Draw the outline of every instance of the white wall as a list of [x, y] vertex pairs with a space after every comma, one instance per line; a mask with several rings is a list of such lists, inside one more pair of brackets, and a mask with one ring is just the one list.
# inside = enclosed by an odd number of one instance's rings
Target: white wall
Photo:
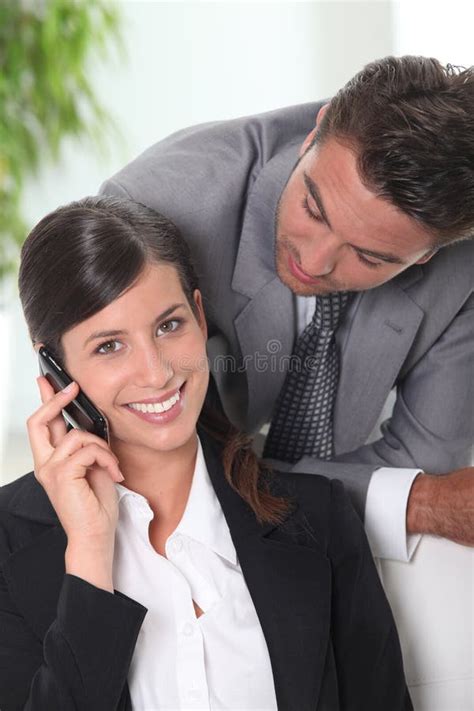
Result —
[[[122, 141], [111, 135], [108, 158], [100, 155], [89, 145], [68, 143], [60, 166], [45, 165], [40, 175], [29, 183], [24, 202], [26, 215], [31, 225], [60, 204], [96, 191], [102, 181], [152, 143], [179, 128], [195, 123], [238, 116], [329, 96], [368, 61], [392, 52], [391, 6], [389, 2], [124, 2], [120, 3], [124, 17], [124, 36], [128, 57], [124, 62], [115, 55], [107, 64], [92, 62], [91, 69], [98, 95], [115, 118], [122, 135]], [[9, 309], [13, 326], [6, 388], [2, 391], [2, 401], [8, 405], [6, 454], [2, 468], [4, 481], [17, 476], [30, 467], [30, 457], [25, 432], [25, 419], [39, 404], [35, 381], [37, 367], [17, 301], [13, 301]]]
[[431, 56], [435, 57], [445, 64], [449, 63], [459, 65], [470, 66], [474, 64], [474, 47], [473, 38], [474, 16], [474, 3], [470, 0], [450, 0], [446, 3], [439, 0], [397, 0], [393, 4], [394, 42], [394, 51], [396, 55], [409, 54]]

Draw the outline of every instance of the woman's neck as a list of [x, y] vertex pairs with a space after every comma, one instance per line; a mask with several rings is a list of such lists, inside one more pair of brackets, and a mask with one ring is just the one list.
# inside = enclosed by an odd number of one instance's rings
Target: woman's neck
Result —
[[198, 444], [196, 433], [190, 440], [180, 447], [170, 451], [158, 451], [142, 447], [135, 447], [123, 442], [112, 443], [113, 450], [120, 462], [120, 468], [125, 478], [123, 485], [146, 498], [155, 515], [155, 520], [165, 527], [173, 530], [178, 524], [184, 512], [189, 495], [195, 467]]

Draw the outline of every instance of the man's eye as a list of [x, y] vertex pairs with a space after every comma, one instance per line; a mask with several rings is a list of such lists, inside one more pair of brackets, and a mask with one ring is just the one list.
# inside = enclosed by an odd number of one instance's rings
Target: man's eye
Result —
[[157, 332], [160, 336], [160, 331], [164, 334], [176, 331], [180, 327], [182, 323], [182, 319], [171, 319], [164, 322], [159, 326]]
[[315, 221], [319, 222], [323, 222], [322, 218], [320, 214], [313, 211], [310, 207], [308, 202], [308, 198], [309, 197], [305, 196], [302, 203], [303, 208], [310, 218]]
[[359, 260], [365, 265], [371, 268], [376, 268], [382, 266], [383, 262], [373, 262], [368, 259], [362, 254], [360, 252], [356, 252], [356, 254]]

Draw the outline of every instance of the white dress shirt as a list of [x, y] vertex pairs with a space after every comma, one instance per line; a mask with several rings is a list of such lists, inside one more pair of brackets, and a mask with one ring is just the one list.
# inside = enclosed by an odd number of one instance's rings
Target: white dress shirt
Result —
[[[116, 483], [119, 499], [119, 519], [116, 533], [113, 574], [114, 588], [144, 605], [148, 610], [138, 637], [128, 676], [133, 711], [181, 711], [189, 709], [275, 711], [277, 707], [270, 658], [258, 618], [238, 561], [227, 523], [209, 478], [201, 446], [199, 441], [193, 481], [183, 517], [165, 545], [166, 557], [159, 555], [150, 544], [148, 529], [154, 514], [145, 498]], [[193, 599], [204, 613], [196, 619]]]
[[[373, 472], [368, 488], [365, 509], [365, 530], [374, 556], [408, 562], [413, 554], [421, 536], [406, 533], [406, 514], [409, 494], [414, 480], [421, 469], [386, 467], [380, 467]], [[346, 346], [352, 320], [358, 307], [361, 294], [357, 293], [350, 303], [344, 318], [335, 336], [342, 354]], [[296, 297], [297, 319], [297, 334], [301, 333], [311, 320], [315, 310], [315, 297]]]

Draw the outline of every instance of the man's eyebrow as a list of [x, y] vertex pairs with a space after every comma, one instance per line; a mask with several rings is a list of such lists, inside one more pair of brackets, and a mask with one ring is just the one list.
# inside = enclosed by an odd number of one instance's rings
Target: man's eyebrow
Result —
[[[326, 223], [330, 229], [333, 229], [325, 211], [320, 193], [316, 184], [312, 178], [308, 174], [304, 172], [304, 181], [307, 188], [315, 202], [325, 223]], [[351, 245], [354, 250], [365, 255], [373, 257], [385, 262], [394, 264], [405, 265], [405, 261], [403, 259], [392, 253], [381, 253], [371, 250], [361, 248], [355, 245]]]
[[323, 204], [322, 199], [316, 184], [312, 178], [305, 172], [303, 174], [305, 184], [307, 188], [315, 202], [319, 210], [324, 221], [331, 230], [332, 228], [331, 224], [328, 218]]
[[[127, 334], [127, 331], [123, 330], [110, 330], [106, 331], [98, 331], [94, 332], [88, 337], [84, 343], [84, 347], [90, 342], [97, 339], [101, 338], [105, 338], [118, 336]], [[155, 326], [161, 321], [173, 313], [176, 309], [186, 305], [183, 303], [177, 303], [172, 305], [156, 317], [153, 323]]]

